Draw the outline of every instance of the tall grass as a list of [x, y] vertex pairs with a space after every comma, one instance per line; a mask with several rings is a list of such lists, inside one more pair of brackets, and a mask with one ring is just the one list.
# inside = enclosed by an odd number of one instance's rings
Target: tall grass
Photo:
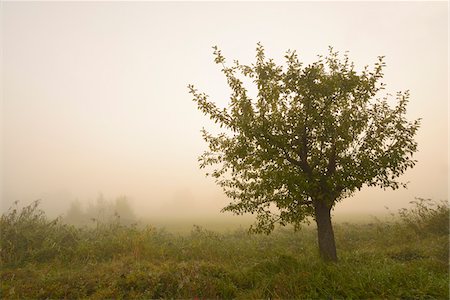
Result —
[[261, 235], [249, 235], [244, 229], [225, 233], [217, 233], [195, 225], [187, 235], [174, 234], [149, 226], [125, 226], [115, 222], [80, 228], [62, 223], [60, 219], [48, 220], [37, 202], [20, 209], [14, 207], [1, 217], [1, 298], [98, 298], [138, 298], [143, 299], [166, 298], [409, 298], [448, 298], [448, 244], [449, 208], [447, 203], [417, 199], [412, 209], [400, 211], [396, 222], [352, 225], [338, 224], [335, 229], [340, 260], [337, 264], [324, 264], [317, 255], [316, 236], [314, 229], [306, 228], [297, 233], [287, 229], [279, 229], [269, 236]]

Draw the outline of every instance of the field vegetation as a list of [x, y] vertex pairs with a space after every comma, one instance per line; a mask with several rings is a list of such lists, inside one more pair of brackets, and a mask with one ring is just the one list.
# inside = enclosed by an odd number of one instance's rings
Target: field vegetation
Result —
[[173, 233], [144, 224], [124, 224], [119, 217], [109, 222], [95, 222], [95, 226], [76, 226], [64, 223], [60, 218], [49, 220], [36, 202], [23, 208], [13, 207], [1, 217], [1, 299], [47, 298], [52, 299], [90, 298], [94, 299], [217, 298], [239, 298], [243, 299], [266, 298], [366, 298], [449, 299], [449, 208], [448, 203], [417, 199], [413, 208], [399, 211], [391, 221], [376, 221], [364, 224], [335, 223], [335, 230], [339, 259], [338, 263], [324, 263], [318, 254], [315, 228], [304, 228], [296, 232], [289, 228], [278, 228], [270, 235], [253, 235], [242, 229], [218, 233], [195, 225], [188, 234]]

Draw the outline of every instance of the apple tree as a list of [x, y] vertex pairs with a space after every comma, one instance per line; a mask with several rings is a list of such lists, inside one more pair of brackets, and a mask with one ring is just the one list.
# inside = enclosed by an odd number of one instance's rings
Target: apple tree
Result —
[[[204, 93], [199, 92], [193, 85], [189, 85], [189, 90], [200, 111], [219, 124], [223, 132], [215, 136], [203, 129], [203, 137], [210, 148], [199, 157], [200, 167], [214, 166], [212, 175], [232, 202], [222, 210], [238, 214], [251, 213], [256, 214], [256, 223], [249, 229], [254, 232], [270, 233], [277, 224], [293, 224], [296, 229], [311, 216], [317, 224], [319, 252], [323, 260], [337, 261], [335, 241], [331, 219], [331, 211], [336, 204], [367, 185], [395, 189], [406, 186], [397, 178], [416, 163], [412, 155], [418, 150], [414, 137], [420, 125], [420, 120], [409, 121], [405, 116], [410, 92], [399, 92], [394, 96], [378, 97], [385, 85], [381, 82], [385, 65], [383, 57], [379, 57], [372, 69], [367, 66], [358, 72], [346, 53], [342, 55], [330, 48], [328, 54], [307, 65], [301, 63], [295, 51], [287, 51], [284, 66], [279, 66], [271, 59], [267, 59], [262, 44], [257, 45], [256, 62], [250, 65], [241, 64], [237, 60], [228, 66], [219, 48], [214, 47], [215, 62], [220, 66], [231, 90], [229, 105], [221, 109]], [[255, 85], [257, 92], [251, 97], [248, 87], [248, 82]], [[395, 105], [389, 105], [390, 97], [395, 99]]]

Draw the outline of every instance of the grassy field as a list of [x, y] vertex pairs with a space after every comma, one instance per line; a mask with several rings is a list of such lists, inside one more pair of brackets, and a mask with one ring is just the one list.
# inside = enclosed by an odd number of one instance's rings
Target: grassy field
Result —
[[413, 209], [400, 211], [397, 219], [387, 222], [373, 222], [369, 224], [357, 224], [337, 223], [335, 229], [339, 259], [338, 263], [324, 263], [318, 258], [315, 229], [310, 227], [297, 232], [281, 227], [270, 235], [249, 235], [245, 230], [211, 231], [194, 225], [189, 233], [175, 233], [149, 226], [123, 226], [117, 223], [99, 224], [93, 228], [78, 228], [63, 224], [58, 220], [49, 220], [39, 208], [37, 203], [21, 209], [12, 209], [1, 217], [1, 299], [41, 298], [45, 299], [106, 298], [143, 299], [166, 298], [239, 298], [243, 299], [264, 298], [364, 298], [449, 299], [449, 209], [447, 204], [420, 200]]

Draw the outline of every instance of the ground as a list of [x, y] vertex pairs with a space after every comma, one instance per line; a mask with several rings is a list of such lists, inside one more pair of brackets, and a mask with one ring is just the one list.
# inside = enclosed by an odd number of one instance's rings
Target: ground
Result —
[[323, 263], [318, 256], [315, 227], [308, 227], [296, 232], [289, 228], [280, 228], [270, 235], [249, 235], [245, 229], [216, 232], [195, 225], [189, 233], [173, 233], [147, 225], [123, 226], [117, 223], [99, 224], [93, 228], [78, 228], [63, 224], [57, 220], [48, 220], [38, 207], [30, 208], [28, 212], [16, 211], [2, 216], [1, 281], [1, 299], [43, 298], [60, 299], [90, 298], [94, 299], [117, 298], [131, 299], [178, 298], [239, 298], [243, 299], [262, 298], [420, 298], [449, 299], [448, 205], [443, 203], [430, 206], [418, 203], [416, 209], [401, 211], [397, 218], [390, 221], [354, 224], [342, 223], [334, 224], [339, 258], [338, 263]]

